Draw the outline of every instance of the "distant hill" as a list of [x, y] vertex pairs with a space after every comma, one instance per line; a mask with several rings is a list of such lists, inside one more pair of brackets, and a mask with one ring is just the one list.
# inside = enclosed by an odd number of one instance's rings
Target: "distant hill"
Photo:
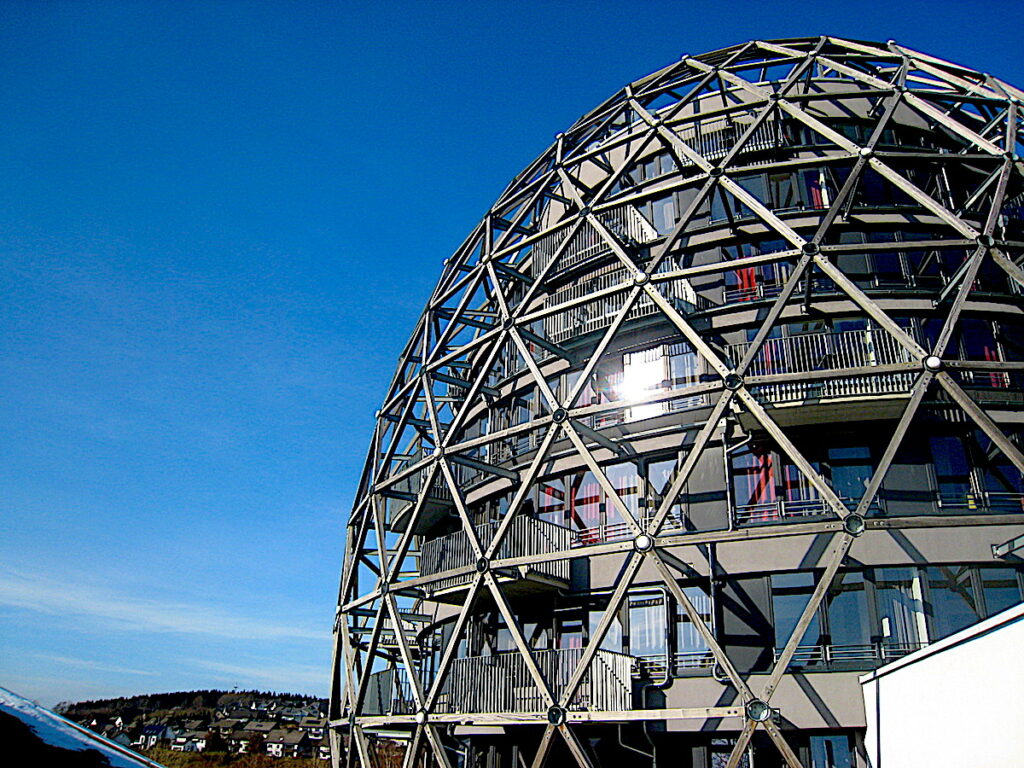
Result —
[[327, 700], [308, 695], [251, 690], [241, 691], [235, 690], [229, 691], [213, 689], [146, 694], [134, 696], [76, 702], [62, 702], [54, 708], [57, 712], [73, 719], [80, 719], [84, 717], [108, 717], [118, 714], [124, 717], [133, 717], [158, 712], [212, 710], [232, 708], [248, 708], [255, 702], [274, 702], [281, 706], [293, 706], [315, 704], [325, 707]]

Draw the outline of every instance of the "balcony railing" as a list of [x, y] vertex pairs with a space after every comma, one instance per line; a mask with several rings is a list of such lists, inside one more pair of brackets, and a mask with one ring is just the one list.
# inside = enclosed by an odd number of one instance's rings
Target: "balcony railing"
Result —
[[[573, 532], [569, 529], [547, 521], [518, 515], [512, 520], [504, 537], [495, 554], [496, 559], [524, 556], [566, 550], [570, 548]], [[420, 575], [426, 576], [458, 568], [467, 569], [474, 567], [477, 559], [465, 530], [422, 542], [420, 553]], [[569, 560], [533, 563], [529, 568], [531, 572], [563, 581], [569, 581]], [[500, 523], [493, 521], [476, 526], [474, 530], [482, 548], [486, 549], [491, 543]], [[425, 587], [430, 591], [437, 591], [468, 582], [470, 576], [464, 575], [435, 582]]]
[[[437, 698], [434, 712], [442, 714], [475, 713], [513, 713], [542, 712], [547, 708], [522, 656], [516, 651], [454, 659]], [[577, 711], [623, 711], [631, 708], [631, 672], [634, 662], [632, 656], [598, 649], [568, 708]], [[407, 673], [397, 668], [384, 670], [371, 676], [361, 712], [368, 715], [411, 714], [417, 710]], [[583, 648], [533, 651], [533, 658], [556, 698], [560, 698], [582, 657]], [[430, 687], [430, 677], [422, 681], [425, 689]]]
[[416, 711], [415, 701], [407, 673], [404, 669], [392, 668], [375, 673], [370, 676], [362, 706], [362, 714], [371, 715], [410, 714]]
[[[932, 493], [930, 500], [926, 491], [921, 502], [919, 513], [928, 514], [956, 513], [962, 514], [974, 511], [981, 513], [1019, 513], [1024, 511], [1024, 494], [1015, 492], [997, 492], [984, 491], [963, 493]], [[798, 500], [778, 500], [761, 503], [734, 506], [732, 513], [734, 523], [741, 526], [794, 521], [810, 518], [832, 516], [832, 510], [822, 498]], [[867, 509], [869, 516], [884, 513], [884, 501], [875, 498]], [[857, 507], [860, 500], [841, 497], [839, 498], [850, 511]]]
[[960, 494], [941, 493], [937, 494], [936, 507], [940, 510], [963, 512], [977, 511], [999, 513], [1019, 513], [1024, 511], [1024, 494], [1015, 492], [980, 491]]
[[832, 515], [832, 511], [827, 502], [819, 498], [800, 500], [778, 500], [754, 504], [736, 505], [733, 510], [733, 520], [738, 525], [781, 522], [789, 520], [826, 516]]
[[[658, 239], [658, 233], [647, 219], [632, 205], [626, 205], [598, 213], [597, 218], [614, 236], [620, 243], [628, 247], [638, 247]], [[595, 227], [588, 222], [575, 233], [572, 240], [562, 251], [555, 271], [560, 272], [596, 258], [611, 254], [611, 248]], [[547, 267], [566, 235], [564, 230], [540, 239], [533, 247], [534, 274], [538, 274]]]
[[[752, 361], [747, 374], [753, 376], [864, 368], [911, 362], [910, 353], [888, 334], [880, 330], [871, 329], [851, 331], [807, 334], [783, 338], [767, 339]], [[754, 393], [761, 399], [777, 403], [836, 398], [906, 393], [914, 381], [915, 374], [908, 372], [807, 380], [754, 386]], [[741, 360], [750, 346], [748, 342], [728, 346], [729, 356], [735, 361]]]
[[[472, 657], [454, 660], [444, 687], [447, 708], [451, 712], [542, 712], [546, 707], [519, 652], [506, 652], [487, 657]], [[631, 671], [634, 661], [630, 656], [600, 649], [595, 655], [581, 685], [570, 701], [569, 708], [573, 710], [604, 711], [623, 711], [631, 708]], [[556, 698], [560, 698], [583, 654], [582, 648], [534, 651], [534, 659]]]
[[[573, 530], [572, 546], [577, 547], [633, 538], [633, 534], [628, 524], [622, 520]], [[674, 531], [680, 531], [684, 528], [682, 522], [677, 516], [670, 514], [665, 519], [660, 530], [660, 535], [665, 535]], [[646, 529], [653, 517], [653, 513], [642, 515], [638, 521], [641, 527]]]
[[716, 662], [713, 652], [707, 648], [703, 650], [679, 651], [669, 654], [663, 653], [637, 657], [633, 670], [633, 677], [643, 679], [657, 679], [669, 676], [689, 676], [712, 669]]
[[[867, 644], [810, 644], [798, 645], [790, 663], [791, 667], [824, 667], [842, 665], [872, 667], [897, 659], [921, 648], [925, 647], [926, 643], [918, 642], [891, 642], [887, 640], [882, 642]], [[774, 654], [775, 662], [781, 657], [782, 649], [776, 648]]]
[[[589, 333], [608, 327], [623, 307], [628, 291], [624, 290], [587, 302], [544, 318], [544, 329], [546, 337], [556, 344]], [[627, 283], [631, 280], [631, 276], [623, 265], [617, 262], [601, 268], [555, 291], [545, 302], [550, 307], [587, 297], [595, 293]], [[711, 302], [697, 294], [687, 279], [674, 279], [658, 283], [658, 289], [666, 299], [681, 311], [688, 312], [712, 308]], [[627, 316], [629, 320], [655, 315], [661, 311], [645, 292], [632, 306]], [[665, 273], [674, 269], [670, 261], [664, 261], [655, 274]]]

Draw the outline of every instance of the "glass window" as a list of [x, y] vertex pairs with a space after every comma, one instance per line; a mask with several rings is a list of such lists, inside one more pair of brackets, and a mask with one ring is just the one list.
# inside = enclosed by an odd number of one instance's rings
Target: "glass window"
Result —
[[1021, 512], [1024, 488], [1024, 476], [983, 432], [976, 430], [973, 434], [973, 445], [981, 489], [987, 492], [988, 507], [994, 511]]
[[[905, 285], [907, 281], [904, 274], [904, 269], [900, 253], [894, 250], [881, 250], [871, 252], [875, 279], [879, 285]], [[877, 243], [888, 243], [896, 241], [895, 232], [873, 232], [868, 234], [868, 242]]]
[[546, 626], [537, 622], [525, 622], [523, 626], [524, 638], [532, 650], [548, 650], [550, 642], [550, 626]]
[[[679, 461], [674, 457], [669, 459], [653, 462], [647, 467], [647, 477], [649, 488], [651, 492], [650, 509], [651, 514], [655, 514], [659, 510]], [[674, 503], [671, 507], [670, 516], [678, 522], [682, 520], [682, 511], [680, 503]]]
[[583, 648], [583, 622], [577, 611], [563, 613], [556, 618], [556, 640], [558, 649]]
[[914, 650], [927, 641], [927, 636], [923, 623], [924, 616], [920, 584], [916, 569], [909, 568], [884, 568], [876, 570], [876, 597], [883, 645], [890, 653], [901, 654]]
[[826, 170], [823, 168], [802, 171], [806, 192], [806, 198], [811, 208], [818, 209], [828, 208], [830, 201], [829, 186], [827, 182]]
[[753, 444], [732, 454], [732, 474], [735, 503], [739, 506], [745, 506], [775, 503], [774, 453], [762, 444]]
[[849, 738], [845, 735], [819, 735], [810, 737], [811, 768], [852, 768], [853, 764], [852, 752], [850, 747]]
[[630, 595], [628, 600], [629, 632], [629, 651], [632, 656], [641, 657], [664, 656], [667, 650], [667, 629], [665, 596], [660, 592], [647, 592]]
[[560, 478], [541, 481], [538, 485], [538, 499], [537, 514], [540, 519], [560, 525], [566, 525], [566, 505], [564, 481]]
[[862, 498], [873, 471], [870, 452], [868, 446], [829, 446], [827, 453], [833, 490], [842, 498], [857, 502]]
[[[819, 514], [821, 510], [818, 491], [794, 463], [765, 443], [754, 443], [731, 454], [732, 484], [735, 506], [744, 512], [743, 519], [754, 522], [778, 518], [781, 511], [779, 502], [785, 502], [785, 512], [789, 515]], [[819, 462], [811, 460], [811, 466], [817, 470]]]
[[936, 640], [954, 633], [980, 620], [982, 616], [971, 578], [971, 569], [967, 566], [935, 566], [927, 568], [928, 592], [928, 612], [931, 622], [932, 639]]
[[934, 462], [935, 474], [941, 501], [944, 505], [955, 506], [963, 506], [971, 490], [969, 458], [964, 443], [958, 436], [931, 436], [929, 441]]
[[497, 652], [507, 652], [515, 650], [516, 647], [512, 637], [511, 631], [503, 625], [498, 628], [496, 634], [496, 648]]
[[790, 173], [768, 174], [768, 188], [773, 207], [778, 210], [806, 207], [802, 194], [802, 190], [796, 182], [794, 174]]
[[[676, 604], [675, 647], [678, 666], [682, 668], [698, 666], [706, 659], [709, 648], [705, 640], [681, 605]], [[695, 585], [682, 588], [684, 592], [696, 610], [699, 617], [710, 629], [712, 625], [712, 606], [710, 596], [704, 587]]]
[[[609, 627], [600, 645], [600, 649], [616, 652], [622, 652], [623, 648], [623, 635], [621, 622], [616, 615]], [[588, 638], [593, 638], [604, 615], [604, 610], [592, 610], [588, 612]]]
[[[713, 738], [709, 746], [709, 750], [710, 764], [711, 768], [726, 768], [733, 748], [735, 744], [735, 739], [727, 738]], [[738, 762], [738, 768], [751, 768], [751, 760], [752, 748], [748, 747]]]
[[[605, 468], [610, 483], [624, 503], [635, 520], [638, 516], [639, 506], [639, 475], [636, 464], [632, 462], [624, 462], [619, 464], [611, 465]], [[607, 507], [607, 524], [620, 523], [625, 523], [615, 504], [608, 502]]]
[[667, 197], [651, 201], [652, 223], [659, 234], [667, 234], [674, 228], [676, 221], [676, 215], [673, 197], [670, 195]]
[[571, 474], [568, 479], [569, 485], [570, 517], [571, 527], [575, 530], [580, 532], [582, 543], [593, 543], [600, 540], [601, 510], [603, 495], [598, 481], [590, 471]]
[[[776, 649], [783, 649], [796, 627], [804, 609], [808, 604], [815, 585], [815, 574], [808, 572], [773, 574], [771, 578], [772, 604], [773, 611]], [[820, 639], [820, 626], [816, 613], [799, 643], [802, 646], [819, 644]]]
[[863, 646], [870, 645], [872, 641], [872, 633], [864, 575], [860, 572], [847, 572], [838, 575], [829, 591], [827, 599], [827, 610], [831, 643], [837, 646]]
[[668, 348], [669, 360], [669, 376], [672, 388], [681, 388], [698, 382], [700, 375], [700, 359], [696, 352], [687, 344], [673, 344]]
[[[764, 174], [755, 174], [753, 175], [736, 177], [737, 183], [749, 194], [768, 208], [772, 208], [772, 202], [768, 195], [768, 188], [766, 182], [766, 178]], [[754, 215], [752, 210], [747, 206], [736, 199], [734, 203], [736, 215], [739, 217], [750, 217]]]
[[[622, 380], [618, 386], [618, 395], [621, 399], [636, 400], [664, 390], [667, 378], [665, 348], [660, 345], [653, 348], [624, 355]], [[631, 422], [653, 417], [665, 412], [665, 403], [654, 403], [627, 408], [626, 421]]]
[[1022, 600], [1019, 577], [1016, 569], [1009, 567], [980, 568], [980, 574], [986, 609], [987, 616], [991, 616], [1017, 604]]

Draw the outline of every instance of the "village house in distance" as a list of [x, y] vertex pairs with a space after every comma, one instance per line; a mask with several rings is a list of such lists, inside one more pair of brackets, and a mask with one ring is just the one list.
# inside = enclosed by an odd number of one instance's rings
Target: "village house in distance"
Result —
[[233, 754], [264, 753], [273, 758], [291, 758], [310, 757], [328, 761], [331, 755], [326, 736], [326, 702], [321, 699], [234, 692], [203, 691], [133, 697], [122, 699], [59, 705], [59, 711], [66, 717], [123, 746], [142, 752], [159, 747], [181, 752], [225, 752]]

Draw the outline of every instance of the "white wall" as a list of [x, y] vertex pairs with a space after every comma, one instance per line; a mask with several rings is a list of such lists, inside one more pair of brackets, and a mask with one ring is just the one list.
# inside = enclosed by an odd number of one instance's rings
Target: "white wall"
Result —
[[868, 727], [866, 745], [871, 768], [1005, 768], [1024, 765], [1024, 605], [1019, 605], [861, 678]]

